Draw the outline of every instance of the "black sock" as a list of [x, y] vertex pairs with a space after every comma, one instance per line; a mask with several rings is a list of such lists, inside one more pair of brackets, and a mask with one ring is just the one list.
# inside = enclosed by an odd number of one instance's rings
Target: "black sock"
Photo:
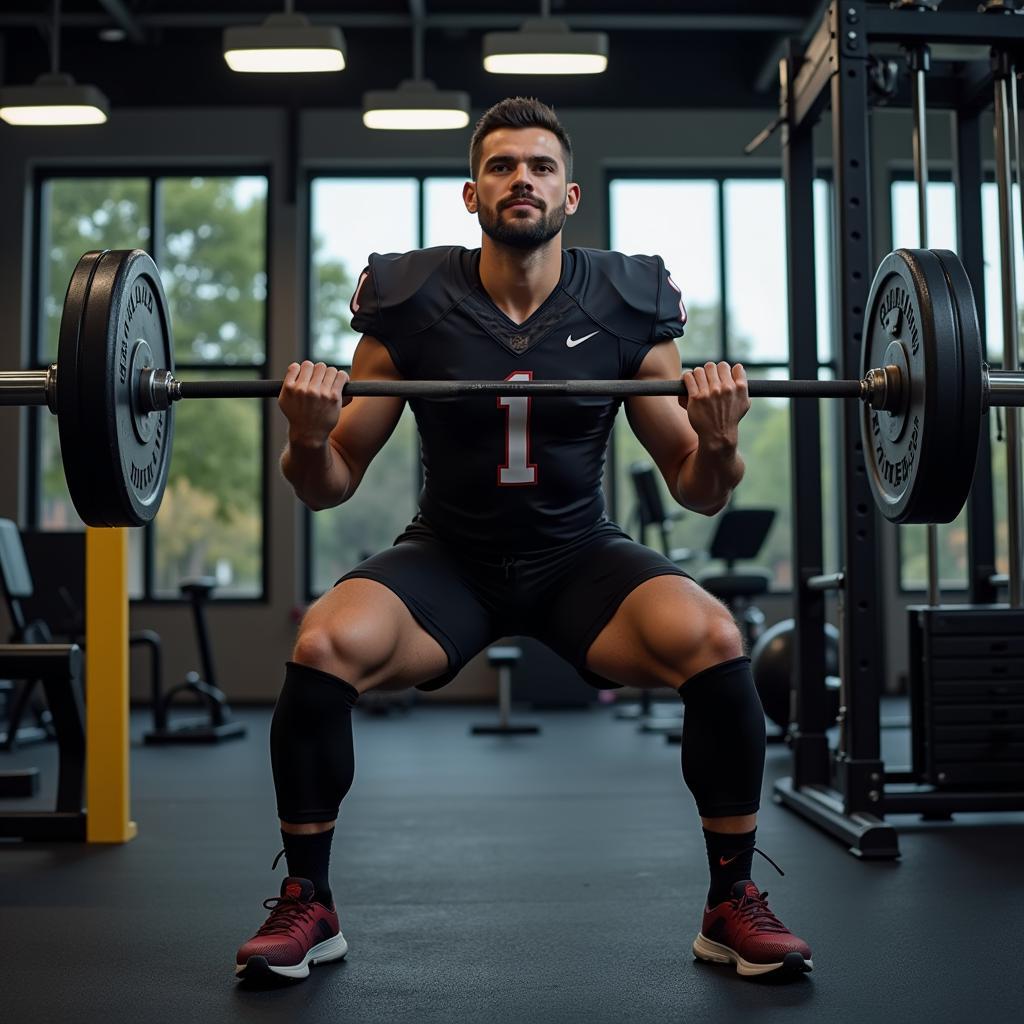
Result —
[[308, 879], [313, 883], [316, 901], [328, 907], [333, 907], [333, 899], [329, 882], [329, 865], [331, 845], [335, 829], [312, 834], [295, 834], [281, 831], [289, 875]]
[[732, 834], [710, 832], [706, 829], [703, 830], [707, 851], [711, 879], [707, 906], [713, 907], [727, 899], [735, 882], [750, 879], [756, 832], [756, 828], [748, 833]]

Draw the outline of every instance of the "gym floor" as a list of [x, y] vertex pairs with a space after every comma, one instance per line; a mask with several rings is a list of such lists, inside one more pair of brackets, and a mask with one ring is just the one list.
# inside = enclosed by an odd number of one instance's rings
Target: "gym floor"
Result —
[[[1024, 906], [1019, 857], [1024, 845], [1024, 814], [962, 815], [941, 824], [898, 815], [902, 861], [861, 863], [833, 839], [765, 798], [757, 843], [786, 872], [784, 879], [756, 855], [754, 876], [783, 921], [812, 945], [816, 970], [788, 985], [744, 980], [728, 969], [695, 962], [690, 951], [708, 884], [699, 818], [681, 776], [678, 749], [597, 707], [581, 712], [517, 712], [514, 719], [540, 723], [542, 735], [515, 738], [471, 737], [468, 726], [493, 719], [493, 708], [419, 707], [407, 714], [356, 717], [357, 782], [342, 809], [332, 863], [334, 889], [350, 951], [345, 962], [315, 967], [308, 981], [262, 990], [233, 980], [233, 952], [266, 917], [259, 901], [276, 894], [285, 869], [269, 870], [279, 845], [267, 749], [270, 709], [241, 709], [249, 736], [212, 748], [132, 748], [133, 810], [140, 836], [124, 846], [0, 844], [0, 1004], [8, 1021], [213, 1021], [476, 1022], [598, 1022], [749, 1019], [823, 1022], [966, 1022], [1019, 1019], [1024, 983], [1019, 935]], [[0, 757], [0, 770], [38, 764], [45, 773], [40, 808], [51, 795], [56, 749], [45, 744]], [[885, 730], [882, 751], [891, 768], [907, 763], [907, 732]], [[786, 747], [769, 745], [765, 788], [790, 769]], [[133, 715], [133, 735], [140, 735], [147, 720]], [[882, 715], [901, 713], [890, 701]]]

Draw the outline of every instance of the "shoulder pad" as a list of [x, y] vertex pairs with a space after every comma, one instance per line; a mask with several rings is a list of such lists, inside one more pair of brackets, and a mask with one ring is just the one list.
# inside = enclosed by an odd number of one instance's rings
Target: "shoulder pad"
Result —
[[362, 273], [351, 301], [352, 330], [381, 337], [405, 337], [433, 326], [473, 288], [471, 266], [475, 251], [459, 247], [446, 246], [416, 250], [405, 253], [371, 254], [367, 266]]
[[588, 315], [611, 333], [639, 344], [645, 344], [667, 338], [682, 336], [686, 317], [679, 290], [671, 278], [660, 256], [626, 255], [617, 252], [591, 249], [569, 249], [574, 258], [574, 265], [566, 289]]

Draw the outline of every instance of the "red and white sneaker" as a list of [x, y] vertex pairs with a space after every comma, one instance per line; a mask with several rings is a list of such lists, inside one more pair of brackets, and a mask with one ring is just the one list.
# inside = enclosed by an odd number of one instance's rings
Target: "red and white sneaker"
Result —
[[716, 963], [734, 964], [738, 973], [744, 976], [755, 976], [773, 973], [798, 975], [813, 970], [811, 950], [805, 941], [792, 934], [770, 910], [767, 903], [767, 892], [760, 892], [754, 882], [746, 880], [734, 884], [729, 898], [713, 908], [705, 908], [701, 930], [692, 945], [694, 956], [701, 960]]
[[257, 933], [239, 948], [236, 958], [235, 974], [238, 979], [268, 978], [275, 975], [287, 978], [306, 978], [311, 964], [344, 958], [348, 950], [348, 945], [340, 930], [337, 912], [314, 901], [314, 887], [310, 880], [287, 876], [282, 884], [280, 897], [265, 900], [263, 905], [272, 912]]

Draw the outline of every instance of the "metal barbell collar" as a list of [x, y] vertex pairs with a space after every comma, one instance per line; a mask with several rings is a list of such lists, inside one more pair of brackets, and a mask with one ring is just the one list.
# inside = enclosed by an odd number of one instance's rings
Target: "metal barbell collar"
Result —
[[56, 382], [57, 378], [57, 364], [52, 364], [45, 370], [36, 370], [0, 371], [0, 406], [37, 406], [46, 405], [51, 413], [57, 414]]

